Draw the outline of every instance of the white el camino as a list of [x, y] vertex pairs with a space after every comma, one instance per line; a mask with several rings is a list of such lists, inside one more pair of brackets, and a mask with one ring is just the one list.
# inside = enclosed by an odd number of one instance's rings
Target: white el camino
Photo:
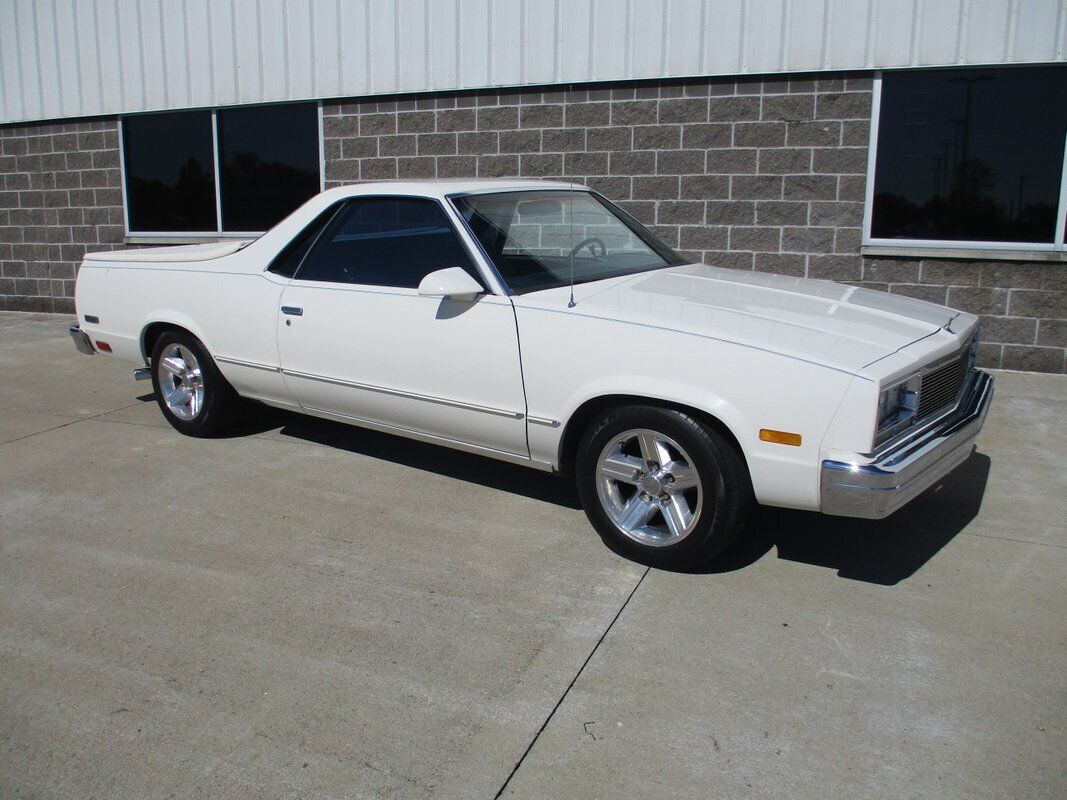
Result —
[[210, 436], [239, 418], [243, 402], [251, 400], [574, 476], [589, 519], [610, 547], [646, 563], [684, 569], [712, 559], [738, 534], [753, 503], [880, 519], [904, 505], [970, 456], [991, 400], [992, 378], [974, 367], [978, 329], [975, 316], [925, 302], [845, 285], [690, 263], [602, 195], [567, 182], [473, 181], [358, 184], [324, 191], [256, 240], [88, 254], [77, 277], [75, 345], [85, 353], [106, 353], [137, 365], [136, 377], [150, 377], [163, 415], [180, 433]]

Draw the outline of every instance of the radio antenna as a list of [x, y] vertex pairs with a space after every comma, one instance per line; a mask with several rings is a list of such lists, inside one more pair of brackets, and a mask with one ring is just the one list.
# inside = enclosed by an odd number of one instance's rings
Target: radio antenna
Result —
[[573, 203], [574, 185], [571, 181], [569, 192], [568, 202], [570, 221], [570, 228], [569, 241], [572, 245], [569, 256], [570, 278], [570, 295], [568, 308], [573, 308], [576, 304], [574, 297], [574, 250], [573, 246], [574, 236], [574, 212]]

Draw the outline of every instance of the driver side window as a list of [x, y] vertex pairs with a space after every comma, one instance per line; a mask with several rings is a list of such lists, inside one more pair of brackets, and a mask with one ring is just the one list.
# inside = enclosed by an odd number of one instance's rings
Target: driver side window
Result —
[[424, 198], [377, 197], [354, 200], [345, 205], [326, 229], [296, 277], [305, 280], [405, 288], [416, 288], [426, 275], [436, 270], [459, 266], [481, 282], [478, 273], [444, 212], [436, 202]]

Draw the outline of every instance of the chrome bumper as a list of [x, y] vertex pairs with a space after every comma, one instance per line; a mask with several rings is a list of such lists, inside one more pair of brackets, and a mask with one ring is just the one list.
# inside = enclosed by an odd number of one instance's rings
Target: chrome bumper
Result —
[[77, 350], [83, 354], [92, 355], [95, 353], [90, 337], [76, 325], [69, 328], [69, 333]]
[[869, 455], [856, 455], [855, 460], [823, 460], [821, 467], [821, 511], [826, 514], [873, 519], [884, 518], [908, 503], [968, 458], [974, 450], [974, 442], [983, 426], [993, 393], [993, 378], [985, 372], [975, 371], [969, 378], [962, 400], [954, 412], [928, 429], [917, 431], [914, 436], [895, 443], [884, 451]]

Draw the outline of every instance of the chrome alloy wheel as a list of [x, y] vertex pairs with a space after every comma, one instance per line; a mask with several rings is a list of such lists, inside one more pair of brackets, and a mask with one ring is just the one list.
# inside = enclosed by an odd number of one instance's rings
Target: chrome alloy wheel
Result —
[[203, 407], [204, 397], [204, 384], [200, 366], [196, 358], [188, 348], [180, 344], [173, 344], [164, 350], [156, 365], [158, 381], [167, 409], [182, 421], [190, 421], [197, 417]]
[[698, 522], [702, 500], [702, 485], [697, 471], [688, 455], [674, 440], [660, 433], [646, 429], [631, 429], [615, 437], [605, 446], [597, 461], [596, 485], [602, 507], [615, 526], [626, 536], [642, 545], [660, 547], [676, 544], [690, 534]]

